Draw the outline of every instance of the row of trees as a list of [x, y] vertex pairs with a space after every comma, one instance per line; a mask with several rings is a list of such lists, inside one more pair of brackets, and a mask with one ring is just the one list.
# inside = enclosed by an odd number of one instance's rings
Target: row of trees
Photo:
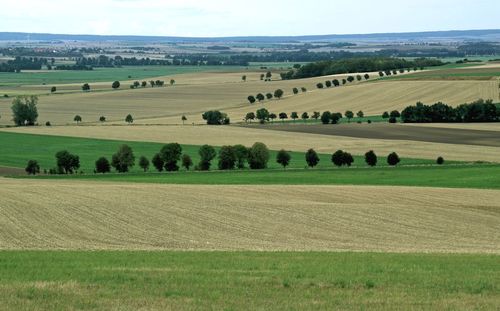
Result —
[[[248, 100], [250, 104], [254, 104], [256, 101], [261, 102], [265, 100], [265, 99], [270, 100], [274, 98], [280, 99], [284, 96], [284, 91], [282, 89], [278, 89], [273, 92], [275, 93], [266, 93], [265, 95], [261, 93], [259, 93], [255, 96], [251, 95], [247, 97], [247, 101]], [[296, 94], [299, 92], [295, 93], [296, 89], [294, 87], [294, 94]], [[305, 90], [305, 88], [302, 89]]]
[[[323, 124], [337, 124], [343, 117], [342, 113], [334, 113], [327, 111], [321, 113], [315, 110], [310, 116], [308, 112], [304, 112], [299, 116], [299, 112], [290, 112], [290, 118], [295, 121], [300, 118], [305, 122], [310, 119], [316, 120], [320, 119]], [[262, 124], [269, 121], [273, 121], [278, 118], [283, 122], [289, 118], [288, 114], [284, 112], [277, 114], [269, 112], [266, 108], [261, 108], [255, 112], [251, 112], [247, 113], [244, 119], [245, 122], [251, 122], [257, 120]], [[348, 120], [349, 123], [355, 116], [354, 112], [347, 110], [344, 115]], [[355, 115], [359, 118], [364, 118], [364, 111], [358, 111]]]
[[492, 100], [487, 100], [479, 99], [479, 100], [454, 107], [448, 105], [441, 102], [436, 103], [432, 105], [426, 105], [420, 102], [415, 105], [406, 107], [401, 113], [401, 118], [404, 123], [419, 123], [442, 122], [496, 122], [500, 121], [500, 107], [494, 104]]
[[[152, 87], [160, 87], [165, 86], [165, 81], [159, 80], [150, 80], [149, 82], [145, 81], [140, 82], [138, 81], [134, 81], [130, 86], [131, 89], [139, 88], [140, 87], [144, 88], [148, 86], [148, 84]], [[114, 81], [111, 85], [113, 89], [118, 89], [122, 86], [121, 85], [120, 81]], [[82, 91], [90, 91], [91, 87], [88, 83], [84, 83], [81, 88], [82, 88]], [[172, 87], [176, 82], [173, 78], [169, 82]], [[52, 87], [51, 91], [52, 93], [56, 92], [56, 87]]]
[[356, 77], [352, 76], [351, 75], [341, 80], [335, 79], [331, 81], [327, 80], [324, 84], [320, 82], [315, 85], [319, 89], [334, 87], [338, 87], [345, 84], [354, 82], [355, 80], [360, 81], [364, 80], [362, 79], [364, 78], [366, 80], [370, 79], [370, 75], [369, 74], [364, 74], [363, 76], [359, 75], [356, 75]]

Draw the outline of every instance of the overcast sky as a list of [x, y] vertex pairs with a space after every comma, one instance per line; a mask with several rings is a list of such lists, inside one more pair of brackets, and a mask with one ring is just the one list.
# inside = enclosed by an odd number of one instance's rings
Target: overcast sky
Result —
[[445, 30], [486, 29], [500, 29], [500, 0], [479, 0], [465, 2], [454, 0], [359, 0], [355, 1], [319, 0], [208, 0], [204, 1], [186, 0], [83, 0], [79, 1], [67, 0], [2, 0], [0, 14], [0, 31], [77, 34], [194, 36], [299, 35], [340, 34]]

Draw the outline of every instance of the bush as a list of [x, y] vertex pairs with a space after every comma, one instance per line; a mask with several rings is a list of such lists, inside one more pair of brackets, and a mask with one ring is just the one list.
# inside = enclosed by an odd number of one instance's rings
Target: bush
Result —
[[320, 160], [318, 155], [315, 151], [314, 149], [310, 149], [306, 152], [305, 157], [306, 161], [309, 167], [313, 168], [318, 165], [318, 164]]
[[171, 143], [166, 145], [161, 149], [160, 154], [164, 163], [164, 167], [167, 172], [178, 171], [180, 167], [176, 164], [180, 160], [182, 153], [182, 147], [177, 143]]
[[160, 153], [156, 153], [152, 159], [152, 163], [154, 167], [159, 171], [157, 172], [162, 172], [164, 168], [164, 164], [165, 164]]
[[244, 146], [240, 144], [238, 145], [233, 146], [233, 150], [236, 158], [236, 165], [239, 169], [243, 169], [245, 167], [245, 163], [248, 159], [249, 149]]
[[270, 155], [269, 150], [265, 144], [258, 142], [257, 142], [249, 149], [248, 160], [251, 169], [265, 169], [269, 160]]
[[208, 145], [203, 145], [199, 150], [200, 162], [198, 166], [199, 169], [203, 171], [207, 171], [209, 170], [211, 165], [211, 161], [216, 157], [216, 152], [214, 148], [212, 146]]
[[123, 144], [125, 145], [120, 146], [118, 150], [112, 157], [111, 166], [115, 168], [119, 173], [124, 173], [129, 171], [129, 169], [135, 165], [135, 156], [134, 156], [132, 148], [127, 145]]
[[394, 153], [390, 153], [387, 158], [387, 163], [391, 166], [396, 166], [399, 162], [400, 164], [400, 159], [397, 153], [393, 152]]
[[40, 167], [37, 161], [35, 160], [29, 160], [25, 169], [25, 170], [28, 174], [29, 175], [35, 175], [39, 173], [40, 173]]
[[150, 163], [148, 159], [145, 156], [141, 156], [139, 160], [139, 165], [143, 170], [145, 172], [149, 170]]
[[365, 161], [369, 166], [373, 167], [377, 165], [378, 160], [377, 156], [373, 150], [369, 150], [365, 155]]
[[111, 166], [109, 160], [104, 157], [100, 157], [95, 163], [95, 169], [96, 173], [109, 173], [111, 170]]
[[191, 166], [193, 165], [193, 162], [190, 156], [186, 154], [184, 154], [181, 159], [182, 166], [187, 170], [189, 171]]
[[237, 160], [235, 151], [233, 146], [222, 146], [219, 152], [219, 159], [218, 166], [220, 170], [230, 170], [234, 169]]
[[288, 166], [291, 160], [291, 156], [290, 153], [282, 149], [277, 153], [276, 160], [277, 163], [283, 166], [284, 169]]
[[445, 161], [443, 157], [439, 156], [436, 161], [437, 164], [439, 165], [443, 165]]
[[58, 170], [60, 173], [68, 174], [68, 173], [72, 174], [75, 171], [80, 167], [80, 160], [78, 156], [72, 154], [65, 150], [57, 152], [55, 156]]

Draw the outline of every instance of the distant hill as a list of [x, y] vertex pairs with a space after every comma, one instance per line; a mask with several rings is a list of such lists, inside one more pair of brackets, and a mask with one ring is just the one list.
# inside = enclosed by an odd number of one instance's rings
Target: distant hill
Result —
[[303, 42], [319, 41], [336, 42], [340, 41], [344, 42], [349, 41], [377, 42], [412, 41], [430, 41], [469, 40], [496, 41], [500, 42], [500, 29], [492, 29], [490, 30], [468, 30], [401, 33], [354, 34], [348, 35], [322, 35], [300, 36], [267, 36], [215, 37], [211, 38], [191, 37], [153, 36], [134, 36], [124, 35], [116, 36], [106, 35], [102, 36], [96, 35], [79, 35], [36, 33], [4, 32], [0, 32], [0, 41], [27, 41], [28, 39], [32, 41], [79, 41], [96, 42], [111, 41], [130, 42], [171, 42], [175, 43], [186, 42], [213, 42], [217, 43], [232, 42]]

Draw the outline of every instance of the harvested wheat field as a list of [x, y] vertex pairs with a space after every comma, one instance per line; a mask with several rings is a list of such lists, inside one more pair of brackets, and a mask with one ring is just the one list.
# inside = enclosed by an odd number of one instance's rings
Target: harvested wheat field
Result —
[[246, 128], [238, 126], [143, 126], [136, 125], [132, 126], [68, 126], [17, 128], [2, 128], [0, 131], [34, 134], [120, 140], [129, 141], [143, 141], [164, 143], [175, 142], [182, 144], [197, 145], [210, 144], [216, 146], [242, 144], [249, 146], [256, 142], [263, 142], [272, 150], [286, 149], [292, 151], [304, 152], [310, 148], [314, 148], [319, 153], [332, 153], [339, 149], [347, 150], [352, 153], [361, 155], [369, 150], [373, 150], [379, 154], [387, 154], [394, 151], [403, 157], [410, 158], [436, 159], [437, 156], [442, 156], [449, 160], [466, 161], [474, 161], [478, 160], [496, 162], [500, 161], [500, 147], [494, 147], [436, 143], [402, 140], [397, 140], [358, 138], [267, 130], [263, 128]]
[[188, 250], [329, 250], [413, 252], [500, 253], [500, 233], [498, 229], [500, 210], [499, 191], [427, 188], [390, 187], [318, 186], [206, 186], [155, 185], [0, 179], [0, 193], [3, 203], [0, 209], [0, 249], [127, 249], [156, 250], [165, 249]]
[[407, 123], [401, 124], [407, 126], [411, 126], [427, 128], [435, 128], [458, 129], [474, 130], [491, 131], [500, 131], [500, 122], [495, 123]]

